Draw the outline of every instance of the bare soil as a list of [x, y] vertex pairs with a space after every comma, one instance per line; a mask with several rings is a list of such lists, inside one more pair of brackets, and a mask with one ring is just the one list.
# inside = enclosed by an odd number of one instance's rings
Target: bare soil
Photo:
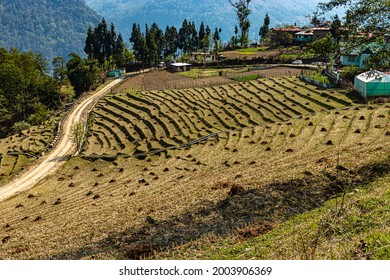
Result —
[[[172, 73], [167, 71], [153, 71], [133, 77], [120, 84], [120, 86], [115, 90], [118, 92], [123, 92], [129, 90], [153, 90], [174, 89], [187, 88], [211, 86], [234, 83], [234, 81], [224, 76], [200, 78], [192, 78], [184, 77], [176, 73]], [[253, 74], [257, 74], [266, 77], [297, 76], [300, 73], [301, 69], [286, 67], [275, 67], [275, 68], [260, 70], [256, 70], [239, 74], [236, 76], [243, 76]]]
[[198, 79], [187, 78], [175, 73], [171, 73], [167, 71], [154, 71], [135, 76], [129, 79], [120, 85], [117, 90], [120, 92], [133, 89], [136, 90], [159, 90], [166, 89], [187, 88], [210, 85], [217, 85], [229, 83], [233, 81], [225, 77], [210, 77]]

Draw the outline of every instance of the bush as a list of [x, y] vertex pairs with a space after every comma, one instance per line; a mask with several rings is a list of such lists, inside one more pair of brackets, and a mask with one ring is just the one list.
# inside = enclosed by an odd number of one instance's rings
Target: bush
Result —
[[340, 74], [340, 78], [344, 80], [347, 80], [352, 82], [354, 81], [354, 77], [358, 74], [362, 72], [362, 71], [359, 67], [355, 66], [347, 66], [343, 68]]
[[31, 124], [25, 121], [21, 121], [19, 122], [18, 122], [13, 125], [13, 129], [15, 133], [20, 133], [22, 131], [27, 129], [31, 127]]
[[298, 54], [283, 54], [278, 57], [284, 62], [288, 62], [293, 61], [298, 59]]
[[41, 104], [37, 104], [35, 113], [34, 113], [29, 116], [27, 121], [32, 125], [36, 125], [40, 124], [47, 118], [48, 114], [48, 112], [46, 108]]
[[323, 83], [330, 84], [331, 84], [331, 82], [329, 78], [329, 77], [321, 75], [320, 73], [316, 72], [312, 73], [309, 77], [310, 79], [318, 81]]

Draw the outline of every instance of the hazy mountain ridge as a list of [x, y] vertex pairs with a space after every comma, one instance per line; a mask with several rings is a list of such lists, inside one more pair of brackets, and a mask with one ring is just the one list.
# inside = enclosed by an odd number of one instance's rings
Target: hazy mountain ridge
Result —
[[85, 4], [84, 0], [16, 0], [10, 1], [4, 0], [0, 0], [0, 46], [8, 48], [14, 47], [22, 51], [27, 51], [32, 50], [38, 53], [42, 53], [45, 57], [50, 58], [60, 55], [67, 57], [70, 52], [76, 52], [80, 54], [84, 54], [84, 47], [87, 30], [90, 25], [96, 25], [101, 18], [98, 14]]
[[[114, 22], [119, 31], [123, 32], [127, 39], [131, 31], [132, 23], [135, 22], [139, 23], [143, 26], [146, 23], [150, 25], [155, 21], [163, 30], [168, 25], [172, 25], [180, 27], [182, 22], [185, 18], [195, 22], [198, 27], [202, 21], [209, 25], [212, 30], [216, 27], [222, 28], [222, 40], [229, 40], [234, 33], [234, 27], [237, 23], [236, 15], [228, 0], [216, 0], [212, 2], [205, 0], [190, 0], [186, 1], [178, 0], [167, 0], [163, 1], [151, 0], [146, 0], [142, 2], [130, 0], [86, 0], [87, 4], [92, 7], [108, 21]], [[251, 27], [250, 34], [251, 40], [257, 39], [260, 26], [263, 24], [264, 17], [267, 12], [270, 16], [271, 22], [271, 27], [280, 25], [297, 23], [299, 25], [309, 24], [307, 17], [315, 11], [320, 0], [309, 1], [305, 0], [293, 0], [289, 1], [277, 0], [252, 0], [251, 5], [252, 13], [250, 17], [251, 21]]]

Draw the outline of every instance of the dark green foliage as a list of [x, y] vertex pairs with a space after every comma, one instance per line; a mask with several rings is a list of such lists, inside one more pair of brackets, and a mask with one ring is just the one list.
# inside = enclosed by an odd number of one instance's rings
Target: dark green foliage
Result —
[[[100, 67], [105, 69], [105, 65], [112, 68], [117, 67], [123, 67], [132, 60], [132, 56], [129, 53], [125, 46], [122, 35], [120, 33], [117, 37], [114, 24], [112, 22], [108, 30], [107, 24], [104, 18], [103, 18], [96, 28], [89, 27], [86, 38], [84, 50], [90, 60], [98, 60]], [[108, 61], [108, 65], [106, 65]]]
[[134, 22], [130, 39], [130, 43], [132, 43], [133, 47], [133, 51], [136, 59], [137, 61], [141, 61], [144, 65], [146, 62], [146, 57], [147, 49], [145, 35], [141, 31], [140, 25], [135, 23]]
[[147, 59], [148, 65], [152, 66], [156, 66], [162, 59], [162, 55], [164, 43], [164, 34], [162, 30], [160, 29], [156, 23], [153, 23], [150, 29], [147, 29], [146, 36], [146, 42], [148, 51], [147, 55]]
[[332, 35], [329, 33], [328, 32], [327, 36], [321, 39], [315, 41], [308, 46], [310, 50], [311, 50], [319, 57], [324, 58], [328, 56], [330, 56], [328, 55], [336, 50], [336, 47], [333, 41]]
[[[131, 37], [132, 22], [140, 23], [142, 29], [147, 24], [150, 26], [155, 21], [164, 31], [167, 26], [175, 26], [178, 30], [185, 18], [190, 21], [194, 21], [198, 28], [202, 21], [210, 26], [213, 33], [215, 27], [220, 27], [224, 31], [221, 35], [221, 41], [229, 41], [234, 34], [234, 25], [238, 23], [234, 9], [230, 4], [228, 0], [191, 0], [187, 1], [179, 0], [166, 0], [162, 1], [150, 0], [137, 1], [123, 0], [86, 0], [85, 2], [92, 8], [105, 17], [107, 21], [114, 22], [117, 29], [121, 31], [125, 39]], [[258, 33], [263, 21], [265, 12], [268, 12], [271, 19], [271, 25], [276, 26], [280, 24], [291, 23], [297, 22], [298, 25], [302, 25], [307, 24], [306, 16], [315, 10], [319, 0], [314, 1], [302, 0], [278, 0], [266, 1], [251, 1], [251, 7], [252, 13], [250, 17], [252, 24], [249, 34], [251, 40], [258, 38]]]
[[175, 26], [167, 26], [164, 33], [155, 22], [150, 27], [146, 24], [145, 32], [142, 32], [139, 24], [133, 23], [132, 32], [130, 39], [136, 60], [142, 63], [144, 67], [156, 66], [162, 61], [169, 61], [176, 58], [178, 50], [185, 55], [198, 50], [207, 50], [210, 45], [210, 39], [214, 40], [216, 50], [218, 50], [218, 46], [220, 38], [221, 28], [216, 28], [212, 38], [211, 35], [211, 31], [209, 26], [204, 27], [204, 23], [202, 21], [199, 31], [197, 30], [194, 22], [189, 22], [185, 19], [182, 24], [182, 25], [178, 32]]
[[270, 19], [267, 13], [264, 19], [264, 22], [262, 27], [260, 28], [259, 35], [261, 38], [262, 42], [264, 42], [269, 36], [270, 29], [269, 28], [270, 23]]
[[191, 37], [192, 33], [191, 32], [191, 24], [185, 19], [183, 22], [182, 26], [179, 31], [179, 46], [183, 53], [189, 53], [191, 49]]
[[86, 33], [88, 26], [97, 24], [99, 20], [99, 16], [82, 1], [78, 0], [39, 0], [35, 1], [15, 0], [10, 1], [6, 0], [0, 0], [0, 46], [8, 48], [14, 47], [22, 51], [28, 51], [32, 50], [37, 53], [41, 53], [50, 60], [57, 56], [61, 56], [65, 57], [72, 51], [82, 54]]
[[332, 23], [330, 32], [335, 40], [337, 44], [339, 44], [342, 34], [341, 24], [341, 20], [339, 19], [338, 15], [336, 15], [333, 17], [333, 21]]
[[53, 76], [60, 81], [61, 85], [63, 83], [66, 77], [66, 72], [65, 61], [63, 57], [61, 56], [57, 56], [59, 57], [56, 57], [52, 60]]
[[67, 64], [67, 74], [71, 84], [73, 87], [77, 96], [88, 90], [97, 86], [100, 81], [100, 71], [97, 60], [93, 60], [83, 59], [75, 53], [71, 53], [70, 56], [71, 57]]
[[9, 52], [5, 48], [0, 48], [0, 136], [4, 136], [10, 133], [14, 124], [24, 121], [31, 125], [35, 125], [41, 123], [46, 117], [49, 109], [54, 109], [59, 105], [60, 101], [59, 84], [57, 81], [46, 74], [47, 63], [43, 60], [41, 56], [32, 52], [26, 53], [20, 53], [15, 48]]
[[[390, 10], [389, 0], [333, 0], [320, 4], [320, 7], [325, 13], [339, 7], [345, 7], [347, 11], [344, 24], [340, 30], [345, 30], [344, 34], [346, 43], [343, 48], [346, 50], [352, 50], [357, 48], [363, 50], [370, 46], [373, 42], [376, 47], [372, 50], [374, 54], [369, 59], [368, 67], [379, 69], [387, 69], [389, 66], [390, 57], [388, 49], [390, 26], [390, 22], [389, 18]], [[340, 35], [338, 17], [337, 17], [331, 31], [334, 37], [338, 39]]]
[[170, 60], [170, 59], [175, 57], [177, 50], [179, 46], [179, 42], [178, 33], [176, 27], [172, 26], [172, 27], [167, 26], [165, 31], [164, 38], [164, 55], [165, 59]]

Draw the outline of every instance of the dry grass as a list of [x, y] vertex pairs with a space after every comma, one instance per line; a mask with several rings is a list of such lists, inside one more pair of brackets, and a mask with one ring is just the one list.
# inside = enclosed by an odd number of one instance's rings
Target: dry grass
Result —
[[[30, 191], [19, 194], [0, 204], [0, 239], [2, 243], [0, 259], [136, 259], [149, 257], [158, 258], [221, 258], [205, 248], [219, 250], [223, 247], [275, 233], [279, 245], [290, 232], [278, 231], [280, 225], [302, 214], [322, 206], [329, 199], [338, 194], [350, 179], [357, 184], [369, 183], [386, 174], [387, 169], [379, 168], [371, 174], [363, 171], [375, 161], [381, 160], [385, 163], [390, 147], [389, 108], [385, 106], [362, 107], [352, 106], [346, 110], [344, 102], [350, 102], [342, 94], [327, 92], [338, 99], [326, 100], [330, 97], [315, 88], [302, 84], [294, 91], [287, 91], [284, 86], [289, 83], [300, 83], [289, 78], [261, 80], [250, 83], [179, 91], [149, 91], [132, 95], [118, 94], [105, 98], [95, 112], [95, 121], [89, 141], [89, 145], [83, 157], [72, 158], [61, 170]], [[131, 156], [140, 151], [151, 151], [166, 144], [174, 145], [221, 130], [225, 130], [188, 147], [184, 146], [138, 157]], [[232, 258], [247, 258], [267, 256], [271, 258], [298, 258], [294, 249], [269, 251], [262, 247], [262, 255], [225, 255]], [[225, 101], [231, 105], [230, 111], [223, 111]], [[323, 103], [336, 108], [325, 112]], [[310, 91], [311, 99], [305, 100], [305, 91]], [[241, 115], [233, 112], [242, 105]], [[259, 106], [262, 114], [252, 108]], [[213, 124], [208, 129], [204, 122]], [[92, 153], [104, 155], [95, 158]], [[250, 124], [249, 120], [255, 121], [258, 125]], [[311, 235], [315, 241], [316, 230]], [[314, 253], [314, 258], [324, 257]]]
[[292, 118], [302, 115], [310, 115], [316, 112], [344, 107], [353, 103], [341, 92], [335, 92], [324, 94], [322, 90], [307, 85], [294, 78], [276, 78], [274, 79], [265, 79], [244, 83], [179, 90], [162, 90], [138, 92], [116, 93], [101, 100], [94, 112], [94, 121], [88, 146], [84, 153], [91, 155], [129, 155], [160, 151], [170, 147], [178, 147], [186, 144], [213, 133], [218, 133], [222, 131], [232, 131], [240, 128], [257, 126], [288, 121]]
[[[330, 114], [320, 113], [307, 119], [301, 118], [289, 122], [234, 131], [221, 134], [189, 149], [170, 150], [158, 156], [149, 156], [142, 160], [134, 158], [119, 158], [113, 162], [98, 160], [91, 162], [77, 158], [70, 160], [60, 172], [29, 192], [21, 194], [2, 203], [0, 211], [0, 237], [6, 238], [0, 258], [35, 259], [73, 259], [92, 258], [105, 259], [138, 258], [147, 256], [155, 251], [165, 251], [179, 244], [186, 244], [205, 237], [230, 235], [238, 228], [247, 229], [247, 224], [261, 232], [263, 226], [267, 228], [300, 213], [316, 208], [339, 190], [330, 188], [333, 174], [338, 174], [334, 167], [338, 164], [352, 170], [388, 155], [390, 140], [386, 134], [389, 122], [389, 109], [383, 106], [372, 108], [334, 111]], [[234, 185], [243, 187], [234, 195], [229, 193]], [[325, 145], [328, 139], [332, 140], [335, 145]], [[355, 133], [356, 127], [362, 129], [360, 134]], [[322, 127], [327, 127], [327, 132], [320, 131]], [[359, 120], [361, 115], [365, 115], [365, 120]], [[314, 126], [307, 126], [310, 121]]]

